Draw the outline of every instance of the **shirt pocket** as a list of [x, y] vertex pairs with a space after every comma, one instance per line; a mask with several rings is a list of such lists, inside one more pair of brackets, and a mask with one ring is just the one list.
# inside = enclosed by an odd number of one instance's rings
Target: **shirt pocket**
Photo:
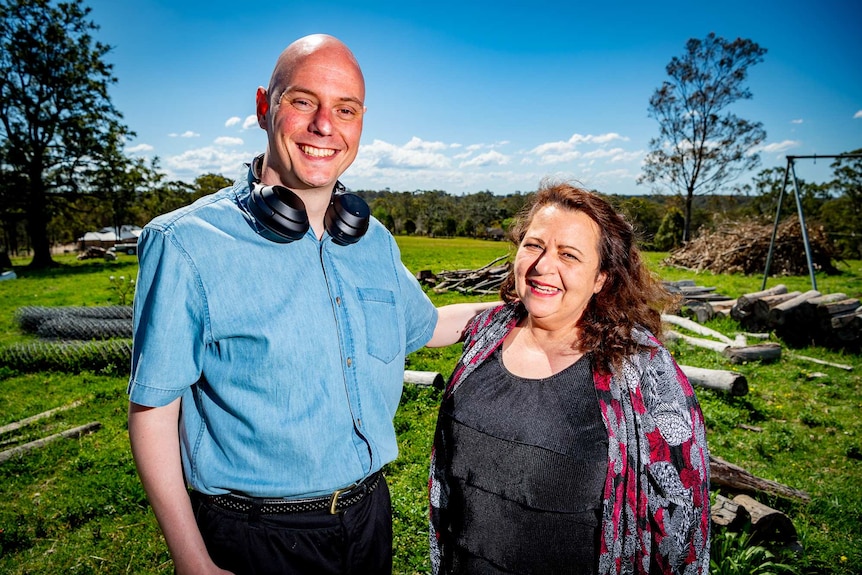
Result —
[[357, 288], [358, 297], [364, 314], [367, 348], [367, 354], [389, 364], [398, 354], [400, 349], [400, 335], [398, 325], [394, 291], [378, 288]]

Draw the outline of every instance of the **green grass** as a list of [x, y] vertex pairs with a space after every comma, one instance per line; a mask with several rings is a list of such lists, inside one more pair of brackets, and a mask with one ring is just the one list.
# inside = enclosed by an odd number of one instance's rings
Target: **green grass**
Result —
[[[78, 399], [84, 404], [11, 434], [0, 435], [0, 450], [92, 421], [102, 422], [102, 429], [76, 440], [61, 440], [0, 465], [0, 573], [43, 575], [61, 573], [172, 574], [170, 558], [136, 475], [129, 451], [126, 424], [126, 375], [111, 373], [51, 373], [19, 374], [0, 366], [0, 426]], [[862, 406], [861, 356], [814, 347], [792, 352], [853, 366], [852, 372], [791, 359], [788, 352], [777, 364], [730, 365], [716, 353], [681, 344], [670, 347], [680, 364], [740, 371], [747, 376], [751, 393], [738, 399], [698, 389], [708, 428], [708, 440], [713, 453], [764, 477], [811, 493], [809, 504], [758, 494], [757, 499], [790, 515], [805, 551], [793, 561], [802, 573], [847, 575], [862, 572], [862, 425], [858, 415]], [[407, 386], [395, 421], [401, 456], [386, 469], [394, 503], [395, 573], [428, 573], [426, 489], [429, 453], [439, 394], [437, 390]], [[33, 338], [20, 333], [12, 317], [21, 306], [100, 305], [120, 303], [108, 277], [135, 276], [135, 259], [122, 256], [115, 263], [98, 260], [79, 262], [70, 256], [59, 256], [63, 268], [35, 273], [24, 268], [25, 260], [15, 262], [19, 280], [0, 282], [0, 347]], [[398, 237], [405, 263], [412, 272], [477, 268], [510, 251], [506, 243], [458, 239], [431, 239]], [[760, 289], [762, 277], [722, 276], [661, 267], [662, 253], [645, 255], [653, 270], [664, 279], [693, 279], [733, 298]], [[436, 371], [448, 376], [461, 351], [457, 345], [442, 349], [422, 349], [407, 358], [408, 369]], [[818, 288], [825, 293], [840, 291], [858, 297], [862, 288], [862, 261], [851, 261], [838, 277], [817, 276]], [[769, 278], [768, 287], [780, 283], [802, 291], [810, 289], [809, 277]], [[711, 328], [732, 336], [740, 327], [731, 319], [710, 321]], [[428, 294], [437, 305], [472, 299], [461, 294]], [[747, 430], [739, 424], [760, 427], [760, 432]]]

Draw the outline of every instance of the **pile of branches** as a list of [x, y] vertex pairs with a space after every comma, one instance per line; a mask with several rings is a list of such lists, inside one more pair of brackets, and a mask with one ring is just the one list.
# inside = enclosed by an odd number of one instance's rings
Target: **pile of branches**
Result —
[[416, 274], [417, 279], [423, 284], [431, 287], [436, 294], [451, 291], [468, 294], [487, 295], [498, 294], [501, 285], [508, 274], [511, 264], [507, 262], [497, 266], [499, 262], [506, 259], [509, 255], [504, 255], [475, 270], [465, 269], [446, 271], [445, 270], [435, 274], [429, 270], [422, 270]]
[[[716, 273], [732, 273], [755, 274], [764, 272], [768, 255], [773, 226], [750, 220], [723, 223], [711, 231], [702, 234], [684, 246], [675, 250], [664, 260], [663, 264], [689, 269], [696, 272], [707, 270]], [[769, 275], [782, 276], [796, 276], [809, 274], [800, 223], [795, 219], [788, 219], [779, 225], [776, 235]], [[812, 263], [815, 270], [830, 274], [839, 273], [833, 264], [834, 250], [822, 227], [807, 227]]]

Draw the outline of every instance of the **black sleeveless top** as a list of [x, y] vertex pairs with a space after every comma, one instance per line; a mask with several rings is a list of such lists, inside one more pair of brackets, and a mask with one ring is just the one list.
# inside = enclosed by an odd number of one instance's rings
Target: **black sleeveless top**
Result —
[[589, 357], [585, 356], [561, 372], [545, 379], [524, 379], [507, 372], [503, 364], [501, 347], [461, 383], [455, 394], [443, 401], [438, 418], [439, 438], [436, 457], [445, 464], [449, 497], [443, 533], [443, 572], [451, 574], [592, 574], [596, 571], [603, 486], [607, 471], [608, 437], [595, 391]]

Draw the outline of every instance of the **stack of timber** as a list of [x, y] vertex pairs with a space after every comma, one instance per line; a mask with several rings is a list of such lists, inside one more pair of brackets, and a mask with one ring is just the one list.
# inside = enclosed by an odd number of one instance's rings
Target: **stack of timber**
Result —
[[511, 264], [507, 262], [500, 264], [501, 261], [507, 259], [509, 255], [504, 255], [475, 270], [465, 269], [440, 272], [436, 275], [430, 270], [422, 270], [416, 274], [416, 278], [423, 284], [430, 286], [435, 293], [443, 293], [449, 291], [456, 291], [467, 294], [488, 295], [498, 294], [500, 286], [510, 270]]
[[682, 315], [696, 319], [700, 323], [704, 323], [719, 314], [727, 315], [735, 302], [730, 297], [717, 293], [715, 287], [698, 286], [695, 280], [688, 280], [666, 281], [662, 282], [665, 289], [679, 298], [678, 310]]
[[[729, 273], [758, 274], [764, 271], [772, 237], [773, 226], [752, 220], [719, 223], [713, 230], [702, 234], [682, 247], [670, 253], [663, 263], [699, 272], [705, 270], [720, 274]], [[799, 221], [791, 218], [780, 224], [776, 232], [770, 269], [770, 273], [780, 276], [808, 275], [808, 265]], [[807, 227], [813, 267], [828, 274], [838, 273], [833, 263], [834, 255], [831, 244], [822, 227]]]
[[729, 314], [748, 330], [770, 330], [787, 343], [794, 346], [819, 345], [826, 347], [854, 351], [862, 347], [862, 307], [859, 299], [843, 293], [823, 294], [817, 290], [799, 291], [789, 291], [785, 285], [779, 284], [769, 289], [740, 296]]

